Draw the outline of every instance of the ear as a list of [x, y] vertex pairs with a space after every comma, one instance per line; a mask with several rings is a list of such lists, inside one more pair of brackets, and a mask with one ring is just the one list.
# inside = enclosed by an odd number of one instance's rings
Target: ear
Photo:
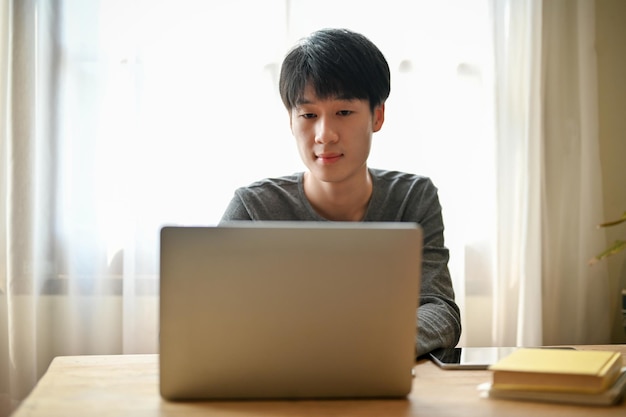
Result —
[[385, 104], [386, 103], [382, 103], [382, 104], [378, 106], [374, 109], [373, 118], [372, 128], [373, 132], [377, 132], [381, 129], [384, 122]]

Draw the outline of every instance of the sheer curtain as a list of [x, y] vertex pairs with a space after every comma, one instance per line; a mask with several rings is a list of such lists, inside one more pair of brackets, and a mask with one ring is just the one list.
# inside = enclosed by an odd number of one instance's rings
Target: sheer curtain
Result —
[[542, 173], [541, 154], [541, 121], [542, 103], [541, 78], [542, 2], [538, 1], [513, 1], [495, 1], [493, 9], [494, 21], [495, 112], [497, 186], [495, 195], [497, 216], [494, 257], [495, 272], [493, 282], [493, 306], [494, 316], [492, 333], [495, 345], [541, 345], [542, 312], [541, 307], [541, 223], [539, 211]]
[[594, 41], [594, 1], [493, 1], [495, 53], [495, 103], [498, 176], [496, 197], [498, 213], [494, 257], [492, 343], [502, 345], [523, 345], [581, 343], [600, 343], [609, 341], [615, 309], [610, 302], [606, 267], [589, 269], [585, 262], [603, 245], [604, 237], [595, 227], [594, 219], [602, 219], [601, 178], [598, 137], [597, 106], [597, 83]]
[[542, 273], [544, 277], [543, 322], [544, 343], [601, 343], [609, 340], [614, 321], [620, 318], [616, 316], [617, 290], [609, 282], [606, 263], [589, 268], [584, 263], [605, 246], [605, 235], [596, 229], [594, 219], [602, 219], [603, 214], [601, 173], [599, 147], [597, 59], [596, 61], [594, 3], [582, 0], [572, 2], [562, 1], [544, 3], [544, 33], [542, 58], [544, 62], [544, 125], [543, 156], [544, 170], [542, 211], [544, 255]]
[[609, 341], [617, 309], [610, 292], [606, 265], [590, 269], [585, 263], [604, 245], [605, 235], [594, 227], [602, 216], [601, 175], [598, 136], [598, 108], [595, 39], [594, 1], [497, 0], [492, 2], [495, 76], [495, 121], [497, 165], [497, 190], [496, 194], [497, 230], [494, 241], [491, 343], [498, 345], [516, 345], [605, 343]]
[[370, 166], [430, 175], [440, 190], [456, 295], [463, 312], [463, 345], [488, 345], [602, 342], [609, 336], [602, 323], [610, 317], [601, 265], [589, 270], [584, 263], [605, 242], [593, 226], [600, 217], [598, 156], [593, 39], [593, 2], [514, 0], [387, 1], [382, 9], [361, 1], [319, 0], [314, 9], [299, 1], [273, 0], [202, 1], [198, 0], [0, 0], [0, 281], [0, 416], [8, 414], [30, 391], [55, 355], [158, 353], [158, 231], [165, 224], [216, 224], [235, 188], [262, 177], [288, 174], [302, 169], [276, 85], [280, 62], [287, 49], [299, 38], [320, 27], [341, 26], [365, 33], [384, 50], [392, 70], [392, 89], [383, 130], [375, 135]]

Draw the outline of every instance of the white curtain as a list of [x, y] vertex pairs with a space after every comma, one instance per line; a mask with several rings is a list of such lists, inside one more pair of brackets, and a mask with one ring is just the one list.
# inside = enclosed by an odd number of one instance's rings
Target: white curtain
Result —
[[598, 134], [594, 1], [575, 1], [503, 0], [492, 2], [495, 48], [495, 120], [497, 156], [497, 230], [494, 254], [492, 343], [498, 345], [528, 345], [608, 342], [616, 315], [616, 297], [611, 297], [606, 265], [590, 268], [585, 263], [604, 245], [605, 235], [594, 227], [603, 214]]
[[600, 343], [609, 341], [614, 322], [620, 318], [617, 314], [618, 288], [609, 282], [606, 262], [589, 268], [585, 263], [606, 245], [605, 234], [594, 227], [602, 220], [594, 222], [589, 219], [603, 219], [601, 171], [599, 150], [598, 97], [594, 2], [581, 0], [574, 2], [562, 0], [545, 2], [543, 49], [542, 53], [544, 77], [544, 133], [543, 148], [544, 178], [542, 196], [543, 241], [544, 245], [542, 272], [544, 277], [543, 322], [543, 334], [545, 343]]
[[595, 1], [494, 0], [491, 4], [493, 17], [495, 85], [494, 108], [496, 140], [497, 188], [496, 194], [497, 230], [494, 241], [491, 343], [497, 345], [524, 345], [588, 343], [605, 343], [610, 341], [613, 322], [618, 319], [617, 288], [610, 291], [606, 265], [588, 268], [586, 262], [603, 248], [606, 236], [594, 226], [601, 221], [603, 212], [597, 112], [598, 108], [595, 39]]
[[504, 0], [493, 3], [495, 89], [494, 96], [495, 103], [496, 161], [496, 232], [494, 241], [493, 312], [493, 343], [499, 345], [523, 345], [532, 346], [541, 344], [542, 319], [541, 228], [540, 214], [542, 170], [541, 156], [542, 129], [541, 122], [542, 107], [541, 76], [542, 2], [538, 0], [510, 1]]
[[0, 416], [7, 415], [30, 391], [55, 355], [158, 353], [158, 231], [163, 224], [216, 224], [235, 188], [262, 177], [288, 174], [302, 169], [276, 87], [279, 65], [286, 50], [299, 38], [320, 27], [343, 26], [365, 33], [385, 52], [392, 70], [392, 89], [383, 130], [376, 135], [369, 165], [431, 176], [440, 191], [457, 300], [463, 311], [463, 345], [524, 345], [608, 342], [608, 320], [616, 306], [608, 306], [603, 265], [588, 269], [584, 262], [603, 246], [603, 236], [592, 226], [601, 218], [592, 1], [518, 0], [387, 1], [383, 9], [361, 1], [319, 0], [313, 9], [303, 1], [271, 0], [198, 1], [193, 0], [0, 0]]

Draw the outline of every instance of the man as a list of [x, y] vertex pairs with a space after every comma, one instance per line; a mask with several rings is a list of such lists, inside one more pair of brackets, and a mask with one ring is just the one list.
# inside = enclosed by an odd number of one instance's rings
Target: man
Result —
[[363, 35], [345, 29], [325, 29], [313, 33], [299, 42], [286, 56], [282, 65], [279, 83], [280, 94], [289, 115], [291, 129], [307, 171], [283, 177], [263, 180], [237, 190], [221, 221], [238, 220], [366, 221], [418, 222], [424, 231], [423, 268], [420, 301], [417, 311], [418, 332], [416, 351], [417, 357], [439, 347], [453, 347], [458, 343], [461, 330], [459, 309], [454, 300], [454, 293], [447, 264], [450, 253], [444, 245], [442, 213], [436, 188], [428, 178], [411, 174], [368, 168], [367, 163], [373, 134], [382, 128], [385, 114], [385, 102], [390, 92], [390, 73], [387, 61], [379, 49]]

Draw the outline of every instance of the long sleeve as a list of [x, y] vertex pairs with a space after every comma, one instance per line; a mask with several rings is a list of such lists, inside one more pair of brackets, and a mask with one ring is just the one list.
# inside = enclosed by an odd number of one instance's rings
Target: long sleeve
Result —
[[[416, 316], [417, 338], [415, 346], [416, 357], [441, 347], [454, 347], [458, 342], [461, 332], [460, 312], [454, 298], [454, 292], [448, 266], [449, 252], [444, 243], [444, 227], [437, 189], [428, 178], [404, 173], [371, 169], [373, 184], [373, 192], [364, 221], [377, 222], [417, 222], [422, 228], [424, 237], [421, 288]], [[279, 220], [326, 221], [312, 207], [306, 198], [302, 184], [302, 173], [285, 177], [263, 180], [237, 190], [223, 216], [221, 221], [238, 220]]]
[[416, 222], [423, 228], [423, 245], [421, 287], [417, 312], [417, 326], [416, 357], [441, 347], [455, 347], [461, 335], [461, 324], [460, 311], [456, 303], [452, 282], [448, 267], [449, 252], [444, 243], [444, 226], [441, 207], [438, 197], [438, 191], [429, 178], [402, 173], [385, 171], [374, 171], [376, 180], [376, 189], [384, 192], [375, 191], [369, 210], [367, 220]]

